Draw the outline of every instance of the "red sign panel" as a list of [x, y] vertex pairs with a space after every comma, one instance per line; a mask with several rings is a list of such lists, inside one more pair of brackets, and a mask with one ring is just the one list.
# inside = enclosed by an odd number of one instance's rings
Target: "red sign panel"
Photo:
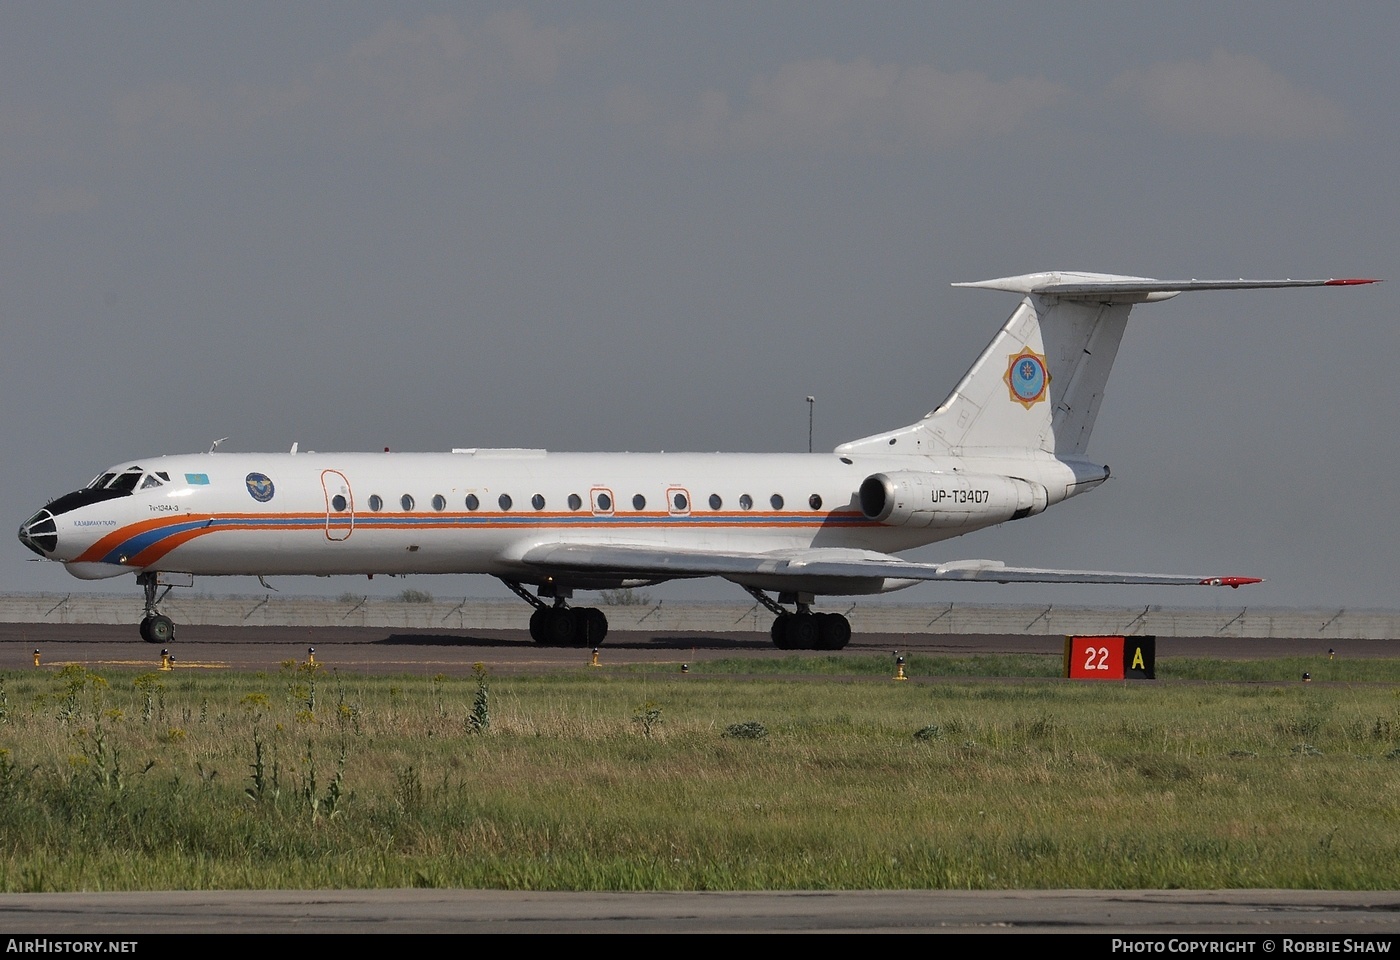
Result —
[[1124, 663], [1124, 636], [1073, 636], [1066, 638], [1066, 676], [1073, 679], [1092, 679], [1121, 680], [1125, 678]]

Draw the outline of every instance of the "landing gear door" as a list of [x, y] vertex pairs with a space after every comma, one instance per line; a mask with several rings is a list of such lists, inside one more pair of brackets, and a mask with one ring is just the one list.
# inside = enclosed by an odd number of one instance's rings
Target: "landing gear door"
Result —
[[325, 497], [326, 509], [326, 538], [331, 541], [345, 541], [354, 531], [354, 505], [353, 496], [348, 479], [340, 471], [324, 470], [320, 476]]

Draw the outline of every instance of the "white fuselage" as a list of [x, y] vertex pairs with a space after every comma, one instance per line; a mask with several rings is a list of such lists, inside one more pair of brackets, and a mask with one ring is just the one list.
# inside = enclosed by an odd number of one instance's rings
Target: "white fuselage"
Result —
[[[129, 493], [64, 511], [55, 517], [56, 546], [48, 554], [83, 579], [151, 571], [205, 575], [479, 573], [532, 582], [539, 572], [519, 563], [525, 552], [544, 544], [622, 544], [680, 551], [762, 554], [820, 547], [889, 552], [931, 543], [1042, 510], [1103, 480], [1105, 468], [1032, 453], [987, 458], [816, 454], [630, 454], [552, 453], [529, 450], [475, 450], [450, 453], [206, 454], [149, 458], [113, 467], [108, 475], [142, 476]], [[873, 476], [908, 479], [913, 507], [879, 520], [861, 507], [861, 484]]]

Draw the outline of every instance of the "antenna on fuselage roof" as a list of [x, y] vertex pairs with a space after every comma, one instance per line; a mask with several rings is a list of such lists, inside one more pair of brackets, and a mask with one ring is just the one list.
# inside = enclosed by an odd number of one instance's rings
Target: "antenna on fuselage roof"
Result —
[[289, 452], [294, 455], [298, 453], [299, 442], [294, 442], [291, 447]]
[[215, 440], [209, 449], [208, 453], [212, 454], [219, 446], [231, 438], [226, 436], [226, 437]]

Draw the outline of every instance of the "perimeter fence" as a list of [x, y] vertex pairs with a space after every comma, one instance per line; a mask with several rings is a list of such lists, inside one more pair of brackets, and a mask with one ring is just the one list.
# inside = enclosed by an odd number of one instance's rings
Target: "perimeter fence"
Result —
[[[857, 633], [1051, 635], [1080, 634], [1132, 634], [1157, 636], [1350, 639], [1400, 639], [1400, 611], [1248, 607], [1195, 608], [1158, 606], [1130, 607], [945, 603], [914, 605], [833, 601], [818, 608], [846, 614]], [[279, 595], [255, 596], [182, 595], [177, 591], [164, 601], [161, 609], [178, 623], [231, 626], [361, 627], [438, 630], [523, 630], [530, 609], [519, 601], [487, 599], [440, 600], [421, 595], [417, 601], [374, 597], [309, 598]], [[603, 606], [613, 632], [684, 632], [767, 631], [773, 616], [757, 604], [672, 603], [627, 596], [634, 602]], [[0, 595], [0, 623], [136, 623], [141, 616], [141, 603], [137, 596], [48, 593]]]

